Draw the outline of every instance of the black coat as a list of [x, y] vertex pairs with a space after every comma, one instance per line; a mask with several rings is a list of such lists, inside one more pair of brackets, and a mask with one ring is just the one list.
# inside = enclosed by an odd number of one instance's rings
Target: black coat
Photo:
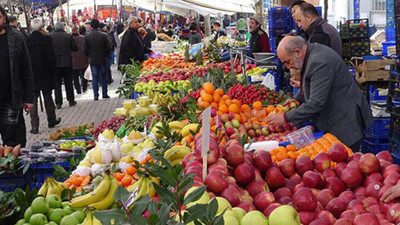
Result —
[[151, 46], [151, 42], [155, 40], [156, 39], [156, 35], [154, 31], [152, 31], [149, 29], [145, 29], [147, 33], [147, 34], [144, 38], [143, 40], [144, 46], [150, 49], [152, 45]]
[[32, 64], [32, 66], [34, 77], [34, 91], [45, 90], [51, 90], [55, 88], [55, 77], [56, 63], [56, 59], [52, 43], [52, 38], [47, 35], [45, 35], [38, 31], [34, 31], [27, 39], [27, 45]]
[[151, 52], [151, 50], [150, 50], [144, 46], [143, 42], [139, 35], [138, 31], [133, 29], [134, 28], [129, 27], [123, 36], [121, 44], [121, 46], [118, 65], [131, 64], [131, 59], [132, 59], [136, 61], [143, 61], [145, 58], [145, 54]]
[[111, 41], [109, 36], [105, 33], [103, 33], [97, 30], [98, 29], [93, 29], [89, 34], [85, 36], [85, 39], [83, 45], [84, 53], [88, 56], [90, 65], [96, 65], [105, 64], [107, 60], [107, 58], [111, 51], [112, 47]]
[[78, 47], [75, 41], [71, 35], [62, 30], [55, 30], [54, 32], [49, 35], [53, 40], [52, 41], [54, 50], [57, 60], [57, 65], [56, 63], [57, 68], [60, 68], [73, 67], [72, 61], [72, 57], [71, 52], [74, 51], [78, 51]]
[[33, 76], [30, 59], [26, 45], [24, 40], [21, 35], [6, 27], [8, 42], [10, 62], [10, 67], [12, 91], [11, 107], [15, 110], [19, 110], [23, 108], [23, 103], [33, 103], [34, 96], [33, 89]]

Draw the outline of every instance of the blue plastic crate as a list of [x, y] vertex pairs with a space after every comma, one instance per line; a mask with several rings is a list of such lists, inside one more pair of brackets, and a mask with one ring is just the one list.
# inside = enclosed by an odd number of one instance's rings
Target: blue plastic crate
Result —
[[388, 95], [379, 95], [379, 90], [377, 89], [373, 89], [375, 88], [371, 85], [370, 84], [369, 97], [370, 101], [382, 101], [386, 100], [387, 96]]
[[391, 154], [393, 159], [393, 163], [399, 165], [400, 167], [400, 153], [393, 153]]
[[399, 153], [400, 155], [400, 139], [398, 139], [393, 137], [391, 138], [390, 139], [390, 151], [393, 153]]
[[386, 15], [394, 15], [394, 5], [386, 5]]
[[268, 10], [268, 17], [271, 18], [282, 18], [291, 16], [291, 8], [289, 7], [273, 7]]
[[315, 8], [317, 9], [319, 17], [320, 16], [322, 16], [322, 6], [316, 6]]
[[382, 151], [390, 151], [389, 142], [384, 142], [380, 143], [376, 141], [379, 139], [375, 139], [365, 138], [362, 140], [361, 147], [361, 151], [364, 153], [371, 153], [376, 154]]
[[386, 41], [395, 41], [395, 28], [393, 27], [388, 27], [385, 29]]
[[388, 57], [389, 57], [388, 53], [387, 48], [391, 46], [395, 46], [396, 45], [396, 41], [385, 41], [387, 42], [382, 42], [382, 55]]
[[12, 192], [17, 188], [25, 189], [24, 188], [25, 184], [24, 177], [22, 174], [16, 174], [16, 175], [12, 173], [5, 173], [1, 175], [0, 176], [0, 190], [4, 192]]
[[145, 93], [141, 93], [133, 92], [132, 97], [131, 95], [131, 99], [138, 99], [140, 97], [145, 95]]
[[292, 17], [288, 16], [290, 17], [274, 18], [268, 17], [268, 22], [269, 28], [283, 28], [291, 26], [291, 23]]
[[400, 140], [400, 128], [399, 130], [400, 124], [400, 117], [395, 115], [396, 114], [392, 114], [390, 120], [390, 133], [389, 131], [390, 136], [396, 140]]
[[365, 130], [365, 134], [369, 137], [376, 139], [382, 139], [386, 138], [386, 140], [389, 136], [390, 124], [390, 118], [374, 118], [374, 121], [372, 125]]
[[285, 34], [289, 33], [291, 29], [289, 28], [291, 27], [286, 27], [284, 28], [269, 28], [269, 37], [274, 39], [275, 40], [277, 36], [282, 35], [280, 34]]
[[59, 162], [57, 163], [47, 163], [31, 164], [29, 168], [29, 169], [33, 171], [33, 172], [36, 176], [36, 182], [32, 185], [30, 186], [36, 186], [38, 189], [43, 185], [44, 181], [47, 177], [51, 177], [53, 175], [54, 171], [53, 165], [59, 165], [65, 169], [65, 170], [69, 170], [70, 164], [69, 166], [69, 162]]

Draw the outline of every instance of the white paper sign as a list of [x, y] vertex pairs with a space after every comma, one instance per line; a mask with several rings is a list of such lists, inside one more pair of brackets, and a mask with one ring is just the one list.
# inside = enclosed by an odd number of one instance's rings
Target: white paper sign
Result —
[[203, 181], [205, 182], [206, 177], [207, 173], [207, 157], [209, 149], [210, 131], [210, 125], [211, 111], [211, 107], [208, 107], [207, 109], [203, 111], [202, 116], [202, 142], [201, 153], [203, 160]]

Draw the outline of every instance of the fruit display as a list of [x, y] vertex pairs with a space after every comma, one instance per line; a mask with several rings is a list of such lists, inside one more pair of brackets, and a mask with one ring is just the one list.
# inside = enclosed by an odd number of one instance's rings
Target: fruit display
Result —
[[150, 80], [148, 83], [144, 82], [137, 83], [135, 86], [135, 92], [140, 93], [146, 93], [149, 91], [165, 93], [167, 90], [174, 91], [178, 91], [181, 87], [185, 89], [186, 90], [188, 90], [191, 84], [190, 81], [186, 80], [179, 80], [175, 82], [171, 81], [172, 80], [166, 81], [162, 81], [158, 83], [157, 84], [154, 80]]
[[80, 176], [76, 174], [72, 174], [68, 179], [64, 181], [64, 183], [68, 189], [73, 189], [75, 186], [76, 192], [81, 192], [82, 188], [87, 186], [90, 182], [91, 177], [89, 176]]
[[0, 171], [9, 169], [11, 164], [15, 164], [16, 161], [15, 160], [20, 156], [21, 152], [21, 145], [18, 145], [14, 147], [9, 146], [5, 145], [6, 146], [0, 145], [0, 159], [2, 162], [0, 167]]
[[96, 137], [97, 138], [99, 134], [103, 132], [104, 130], [109, 129], [113, 130], [115, 132], [119, 129], [124, 122], [124, 121], [126, 117], [125, 115], [121, 115], [120, 117], [113, 117], [109, 120], [103, 120], [94, 130], [94, 137]]
[[79, 125], [81, 126], [64, 127], [56, 130], [56, 132], [51, 133], [48, 138], [48, 140], [55, 141], [56, 141], [64, 137], [65, 135], [65, 133], [70, 134], [68, 137], [75, 137], [84, 136], [87, 134], [84, 132], [88, 131], [88, 135], [92, 135], [94, 131], [94, 122], [90, 122], [92, 123], [85, 124]]
[[278, 104], [282, 103], [289, 97], [272, 90], [270, 90], [266, 87], [262, 85], [258, 84], [245, 85], [235, 84], [227, 93], [232, 99], [236, 99], [240, 100], [243, 104], [251, 104], [255, 102], [256, 101], [261, 101], [263, 105]]
[[61, 197], [61, 194], [64, 189], [67, 189], [67, 187], [64, 183], [56, 181], [54, 178], [50, 177], [49, 177], [45, 179], [45, 181], [42, 186], [38, 191], [38, 195], [40, 195], [47, 198], [49, 196], [54, 194], [60, 197]]
[[246, 72], [247, 75], [249, 76], [253, 76], [260, 75], [268, 71], [268, 68], [256, 67]]

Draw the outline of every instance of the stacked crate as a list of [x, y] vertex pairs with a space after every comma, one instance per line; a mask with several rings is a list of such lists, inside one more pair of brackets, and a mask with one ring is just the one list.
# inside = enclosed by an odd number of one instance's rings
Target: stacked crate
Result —
[[400, 81], [400, 73], [397, 71], [395, 66], [392, 66], [392, 68], [389, 79], [388, 86], [389, 93], [387, 99], [387, 112], [391, 114], [390, 125], [390, 131], [389, 136], [391, 151], [394, 152], [400, 152], [400, 132], [399, 128], [400, 124], [400, 87], [399, 89]]
[[268, 33], [271, 50], [274, 53], [276, 53], [276, 48], [278, 44], [277, 39], [280, 35], [289, 33], [294, 27], [293, 26], [293, 20], [291, 14], [291, 8], [289, 7], [275, 7], [273, 8], [269, 8], [268, 13], [268, 23], [269, 31]]
[[342, 41], [342, 55], [346, 62], [353, 57], [358, 57], [363, 56], [370, 55], [370, 50], [369, 27], [369, 19], [355, 19], [353, 20], [348, 20], [343, 24], [340, 25], [340, 34]]

